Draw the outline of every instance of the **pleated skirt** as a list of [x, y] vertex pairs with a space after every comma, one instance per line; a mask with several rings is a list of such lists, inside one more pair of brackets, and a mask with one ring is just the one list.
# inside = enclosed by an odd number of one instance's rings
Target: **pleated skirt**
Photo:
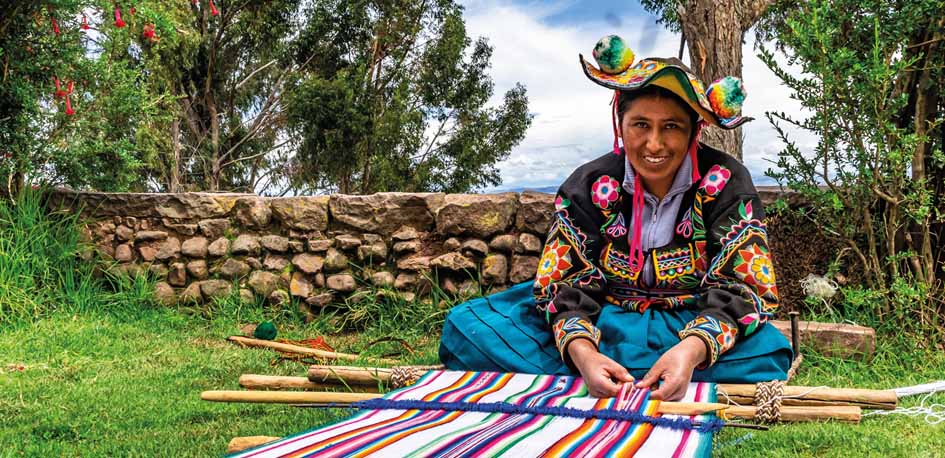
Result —
[[[535, 309], [531, 282], [526, 282], [486, 297], [476, 298], [454, 307], [446, 318], [439, 353], [440, 359], [447, 368], [455, 370], [513, 372], [535, 374], [576, 375], [563, 362], [556, 348], [550, 326]], [[641, 313], [629, 311], [608, 303], [603, 307], [596, 324], [601, 332], [600, 351], [627, 368], [636, 379], [642, 378], [662, 354], [680, 341], [676, 333], [699, 313], [695, 310], [647, 310]], [[692, 380], [721, 383], [751, 383], [785, 379], [793, 357], [792, 349], [787, 339], [775, 327], [764, 325], [752, 335], [738, 341], [734, 347], [722, 355], [712, 367], [694, 372]]]

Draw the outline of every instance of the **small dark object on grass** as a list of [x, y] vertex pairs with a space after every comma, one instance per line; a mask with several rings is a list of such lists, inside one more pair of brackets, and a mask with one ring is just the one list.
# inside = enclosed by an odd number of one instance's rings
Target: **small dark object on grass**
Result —
[[265, 340], [272, 340], [276, 338], [277, 332], [276, 327], [272, 323], [268, 321], [264, 321], [257, 326], [253, 332], [253, 336], [258, 339]]

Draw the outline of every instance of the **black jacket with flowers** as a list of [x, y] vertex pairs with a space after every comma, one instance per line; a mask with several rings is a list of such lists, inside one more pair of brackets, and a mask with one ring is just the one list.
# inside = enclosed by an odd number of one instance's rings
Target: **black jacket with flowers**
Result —
[[709, 355], [703, 367], [713, 364], [742, 337], [757, 331], [778, 308], [778, 295], [767, 240], [762, 203], [744, 166], [726, 154], [700, 144], [698, 166], [702, 179], [685, 192], [675, 222], [673, 239], [666, 245], [648, 251], [646, 261], [653, 264], [656, 279], [653, 285], [645, 286], [642, 273], [631, 268], [628, 239], [632, 234], [632, 200], [619, 185], [625, 170], [625, 157], [609, 153], [578, 168], [561, 186], [556, 197], [554, 218], [540, 260], [534, 288], [537, 309], [551, 325], [562, 357], [570, 365], [566, 346], [576, 338], [586, 338], [597, 344], [600, 336], [595, 324], [602, 303], [610, 303], [641, 312], [650, 307], [700, 309], [699, 315], [678, 332], [680, 339], [694, 334], [705, 342]]

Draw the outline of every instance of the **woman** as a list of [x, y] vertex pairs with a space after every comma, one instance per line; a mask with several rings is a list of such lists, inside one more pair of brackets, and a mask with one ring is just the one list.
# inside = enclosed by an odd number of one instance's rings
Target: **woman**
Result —
[[602, 38], [594, 51], [600, 70], [580, 58], [586, 75], [595, 83], [614, 90], [614, 154], [609, 153], [578, 168], [561, 186], [556, 197], [554, 218], [533, 283], [520, 284], [498, 294], [461, 304], [452, 310], [445, 325], [440, 351], [441, 360], [450, 369], [559, 374], [580, 373], [593, 396], [614, 396], [621, 383], [637, 380], [638, 386], [658, 386], [650, 395], [655, 399], [675, 400], [682, 398], [690, 381], [749, 383], [785, 378], [793, 354], [787, 341], [775, 328], [764, 325], [778, 307], [777, 289], [766, 238], [763, 208], [748, 171], [735, 159], [698, 142], [702, 125], [710, 124], [729, 130], [751, 119], [739, 116], [744, 93], [739, 80], [727, 76], [706, 89], [678, 59], [646, 59], [633, 66], [634, 55], [618, 36]]

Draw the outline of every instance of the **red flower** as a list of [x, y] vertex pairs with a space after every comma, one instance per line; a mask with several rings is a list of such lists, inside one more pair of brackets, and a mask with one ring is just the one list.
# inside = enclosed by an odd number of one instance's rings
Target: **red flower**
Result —
[[75, 113], [71, 105], [71, 98], [67, 96], [66, 99], [66, 115], [73, 116]]
[[215, 6], [213, 2], [213, 0], [209, 0], [209, 4], [211, 8], [211, 15], [216, 16], [220, 13], [219, 12]]
[[142, 34], [142, 38], [146, 39], [153, 43], [155, 40], [155, 28], [154, 24], [146, 24], [143, 28]]
[[90, 28], [89, 24], [88, 23], [86, 15], [83, 14], [82, 18], [82, 22], [80, 26], [81, 29], [84, 30], [89, 30]]
[[114, 11], [115, 21], [115, 26], [119, 28], [123, 28], [126, 25], [121, 16], [120, 8], [116, 7]]
[[67, 92], [61, 88], [61, 84], [59, 79], [57, 78], [59, 77], [54, 77], [55, 90], [54, 95], [55, 98], [58, 99], [65, 97], [67, 94]]
[[55, 35], [59, 35], [60, 33], [60, 29], [57, 21], [53, 14], [53, 9], [51, 6], [47, 6], [47, 11], [50, 17], [50, 22], [53, 29], [53, 31]]

